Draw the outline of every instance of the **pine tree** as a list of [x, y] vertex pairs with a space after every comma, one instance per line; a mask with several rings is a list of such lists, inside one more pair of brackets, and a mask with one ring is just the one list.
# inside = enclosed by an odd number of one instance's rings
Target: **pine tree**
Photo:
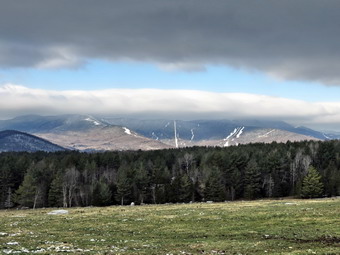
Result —
[[325, 185], [324, 186], [324, 193], [328, 196], [336, 196], [340, 195], [340, 169], [338, 169], [334, 162], [331, 162], [324, 172], [323, 179]]
[[30, 172], [26, 173], [26, 174], [22, 183], [16, 192], [16, 201], [19, 205], [24, 206], [31, 207], [35, 208], [38, 196], [39, 196], [39, 191], [36, 185], [35, 186], [35, 181], [31, 173]]
[[216, 202], [223, 201], [225, 198], [225, 188], [221, 180], [221, 174], [218, 168], [213, 168], [205, 186], [205, 190], [204, 194], [205, 196], [205, 200], [209, 200], [216, 201]]
[[110, 204], [111, 202], [112, 197], [112, 193], [110, 188], [108, 184], [104, 182], [100, 182], [100, 193], [101, 201], [101, 205], [106, 206]]
[[105, 206], [110, 204], [111, 203], [112, 193], [110, 189], [109, 185], [101, 180], [95, 184], [93, 191], [92, 201], [92, 205], [97, 206]]
[[150, 183], [150, 179], [148, 175], [148, 173], [144, 167], [143, 164], [139, 164], [141, 165], [136, 169], [135, 179], [135, 183], [137, 187], [139, 195], [138, 201], [139, 200], [141, 204], [143, 204], [146, 197], [147, 197], [149, 190]]
[[63, 206], [63, 194], [62, 189], [63, 179], [61, 173], [58, 173], [52, 181], [50, 186], [48, 198], [48, 205], [52, 207], [59, 207]]
[[96, 182], [93, 187], [92, 201], [92, 205], [95, 206], [101, 206], [101, 202], [100, 189], [100, 183], [98, 182]]
[[258, 197], [261, 189], [261, 175], [258, 167], [256, 162], [252, 160], [247, 164], [245, 171], [245, 180], [244, 197], [248, 199], [254, 199]]
[[13, 186], [13, 183], [11, 182], [13, 174], [14, 171], [11, 171], [11, 169], [8, 164], [9, 163], [1, 163], [0, 161], [0, 208], [6, 207], [5, 203], [8, 198], [8, 188], [11, 186]]
[[117, 184], [117, 191], [116, 196], [118, 200], [120, 200], [121, 205], [124, 205], [126, 199], [131, 193], [132, 184], [127, 175], [127, 171], [128, 171], [125, 167], [121, 167], [118, 171]]
[[301, 193], [301, 197], [304, 198], [314, 198], [319, 197], [322, 195], [323, 191], [323, 184], [321, 181], [321, 176], [315, 168], [311, 166], [311, 167], [308, 168], [308, 174], [304, 177], [302, 185]]
[[193, 187], [192, 182], [187, 174], [185, 174], [180, 178], [179, 183], [179, 201], [182, 202], [188, 202], [192, 200], [193, 196]]

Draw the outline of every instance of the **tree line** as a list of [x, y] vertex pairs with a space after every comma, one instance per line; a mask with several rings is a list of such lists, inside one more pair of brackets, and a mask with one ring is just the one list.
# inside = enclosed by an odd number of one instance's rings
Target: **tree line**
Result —
[[335, 196], [340, 195], [340, 141], [312, 141], [263, 144], [253, 144], [234, 146], [224, 148], [198, 147], [149, 151], [139, 151], [84, 153], [74, 151], [51, 153], [40, 152], [34, 153], [0, 153], [0, 208], [8, 208], [20, 206], [33, 208], [44, 207], [101, 206], [117, 204], [169, 203], [184, 202], [215, 201], [283, 197], [287, 196], [306, 197]]

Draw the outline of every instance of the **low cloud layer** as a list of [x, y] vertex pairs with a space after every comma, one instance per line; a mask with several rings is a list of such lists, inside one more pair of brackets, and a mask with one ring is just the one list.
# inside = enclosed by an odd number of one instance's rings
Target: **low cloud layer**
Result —
[[192, 71], [204, 71], [204, 66], [210, 64], [225, 65], [252, 70], [259, 70], [283, 79], [303, 80], [320, 82], [325, 84], [340, 85], [340, 35], [339, 31], [340, 17], [340, 1], [336, 0], [290, 0], [278, 1], [258, 0], [254, 1], [244, 0], [231, 1], [225, 0], [208, 1], [204, 0], [173, 0], [169, 1], [149, 0], [104, 1], [80, 0], [61, 0], [55, 1], [31, 0], [29, 1], [2, 1], [0, 11], [0, 67], [35, 67], [42, 68], [77, 67], [92, 59], [146, 61], [156, 63], [166, 70], [181, 69]]
[[0, 119], [10, 118], [21, 115], [32, 114], [48, 115], [67, 114], [88, 114], [104, 116], [114, 116], [135, 117], [147, 119], [246, 119], [261, 119], [282, 120], [294, 124], [331, 129], [340, 125], [340, 102], [330, 103], [319, 102], [315, 103], [261, 95], [237, 93], [216, 93], [201, 91], [184, 90], [130, 89], [117, 89], [90, 91], [53, 91], [33, 89], [11, 84], [7, 84], [0, 87]]

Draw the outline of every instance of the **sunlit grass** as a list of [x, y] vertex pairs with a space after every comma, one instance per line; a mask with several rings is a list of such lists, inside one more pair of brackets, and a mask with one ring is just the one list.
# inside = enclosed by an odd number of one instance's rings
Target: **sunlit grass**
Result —
[[271, 200], [227, 203], [159, 205], [92, 208], [71, 208], [67, 215], [47, 215], [52, 209], [24, 210], [14, 210], [0, 211], [0, 254], [28, 253], [53, 254], [61, 252], [73, 254], [340, 254], [340, 199], [321, 199], [319, 200]]

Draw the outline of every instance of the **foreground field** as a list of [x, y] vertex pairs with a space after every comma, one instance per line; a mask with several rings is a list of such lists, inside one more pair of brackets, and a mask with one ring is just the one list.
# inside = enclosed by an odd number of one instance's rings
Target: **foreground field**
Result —
[[61, 252], [75, 254], [340, 254], [340, 199], [323, 199], [319, 200], [273, 200], [208, 204], [152, 205], [148, 206], [91, 208], [72, 208], [67, 215], [47, 215], [52, 209], [0, 211], [0, 254], [31, 254], [35, 253], [44, 254], [53, 254]]

